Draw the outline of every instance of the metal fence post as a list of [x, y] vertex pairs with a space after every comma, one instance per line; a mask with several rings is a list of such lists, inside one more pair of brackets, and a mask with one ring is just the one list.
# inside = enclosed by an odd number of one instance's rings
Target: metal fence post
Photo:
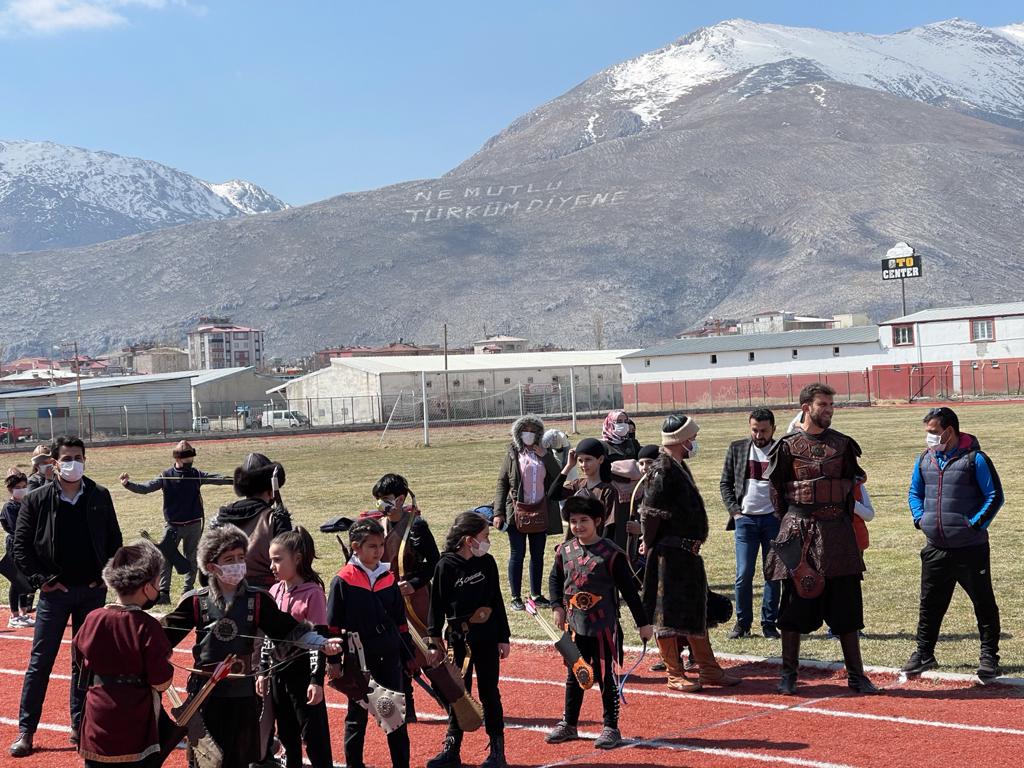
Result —
[[423, 438], [424, 446], [429, 446], [429, 421], [428, 408], [429, 408], [426, 389], [426, 372], [421, 370], [421, 388], [422, 406], [423, 428]]
[[522, 383], [521, 380], [518, 384], [518, 392], [519, 398], [520, 416], [525, 415], [524, 402], [524, 396]]
[[570, 367], [569, 371], [570, 383], [570, 398], [572, 422], [572, 434], [578, 434], [577, 421], [576, 396], [575, 391], [575, 383], [574, 368]]

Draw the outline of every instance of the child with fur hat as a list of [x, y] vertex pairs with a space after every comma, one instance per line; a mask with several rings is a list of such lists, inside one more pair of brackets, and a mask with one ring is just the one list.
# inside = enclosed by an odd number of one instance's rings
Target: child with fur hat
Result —
[[33, 627], [35, 623], [31, 613], [35, 593], [28, 581], [21, 573], [15, 562], [13, 546], [17, 520], [21, 507], [22, 500], [27, 492], [28, 479], [24, 473], [15, 466], [8, 470], [5, 480], [8, 498], [0, 512], [0, 524], [7, 534], [4, 557], [0, 562], [0, 572], [9, 582], [9, 602], [11, 614], [7, 628], [16, 629]]
[[[628, 513], [628, 505], [623, 509], [619, 503], [618, 493], [611, 483], [611, 466], [607, 458], [605, 446], [601, 441], [591, 438], [586, 438], [578, 443], [574, 450], [570, 450], [568, 461], [561, 471], [561, 478], [551, 486], [550, 497], [557, 501], [576, 496], [588, 496], [597, 499], [602, 505], [605, 511], [601, 532], [602, 536], [610, 539], [621, 548], [625, 548], [627, 535], [626, 520]], [[568, 475], [578, 465], [581, 475], [573, 480], [568, 480]]]
[[[619, 595], [626, 601], [644, 642], [653, 638], [653, 626], [649, 624], [626, 554], [610, 540], [601, 536], [604, 508], [595, 498], [575, 496], [566, 501], [561, 514], [569, 524], [572, 537], [558, 547], [549, 579], [549, 585], [556, 626], [563, 626], [568, 618], [568, 626], [583, 658], [593, 666], [596, 680], [601, 689], [603, 706], [603, 728], [594, 745], [598, 749], [611, 749], [621, 745], [621, 735], [618, 729], [619, 697], [612, 665], [622, 663], [622, 634], [619, 622]], [[546, 737], [547, 743], [561, 743], [579, 738], [577, 726], [585, 692], [570, 669], [567, 675], [563, 718]]]
[[53, 446], [46, 444], [38, 444], [32, 453], [31, 460], [33, 471], [29, 476], [27, 486], [28, 490], [33, 490], [52, 480], [54, 470], [56, 466], [56, 461], [52, 456]]
[[[158, 490], [162, 491], [165, 532], [163, 540], [160, 545], [164, 552], [172, 553], [181, 541], [189, 567], [184, 586], [184, 592], [192, 591], [198, 572], [196, 553], [204, 522], [204, 508], [201, 490], [202, 485], [231, 485], [234, 479], [196, 469], [193, 465], [197, 450], [188, 442], [182, 439], [172, 450], [173, 465], [155, 478], [145, 483], [131, 482], [129, 473], [122, 473], [118, 479], [126, 489], [136, 494], [149, 494]], [[156, 604], [170, 604], [171, 562], [165, 562], [160, 582], [160, 595]]]
[[116, 593], [117, 601], [90, 613], [72, 642], [81, 669], [79, 675], [88, 682], [82, 721], [79, 753], [87, 766], [109, 765], [146, 767], [159, 765], [160, 745], [158, 726], [161, 692], [171, 686], [174, 670], [170, 663], [171, 647], [158, 621], [145, 611], [154, 604], [158, 594], [158, 583], [163, 557], [151, 542], [141, 541], [119, 548], [103, 569], [102, 576], [107, 586]]
[[264, 589], [269, 589], [275, 581], [271, 568], [269, 552], [270, 542], [277, 536], [292, 529], [291, 517], [287, 509], [275, 499], [273, 488], [275, 478], [279, 488], [285, 485], [285, 471], [283, 465], [272, 461], [265, 455], [256, 452], [248, 454], [242, 465], [234, 469], [233, 482], [235, 492], [241, 499], [220, 509], [210, 527], [215, 527], [228, 524], [236, 526], [246, 534], [249, 542], [246, 559], [247, 568], [246, 579], [249, 584]]
[[198, 550], [199, 567], [210, 578], [208, 586], [185, 595], [175, 609], [161, 621], [172, 645], [177, 645], [193, 630], [197, 638], [192, 649], [194, 668], [188, 682], [188, 691], [193, 694], [203, 686], [213, 669], [230, 654], [236, 655], [236, 673], [217, 685], [200, 710], [209, 734], [223, 752], [222, 768], [246, 768], [261, 757], [259, 726], [261, 706], [255, 690], [255, 674], [252, 661], [259, 632], [277, 643], [275, 661], [289, 661], [291, 653], [306, 657], [305, 651], [322, 649], [326, 654], [338, 654], [342, 643], [336, 638], [328, 640], [316, 633], [308, 623], [301, 623], [279, 608], [270, 593], [249, 585], [246, 578], [249, 537], [235, 525], [225, 524], [204, 532]]

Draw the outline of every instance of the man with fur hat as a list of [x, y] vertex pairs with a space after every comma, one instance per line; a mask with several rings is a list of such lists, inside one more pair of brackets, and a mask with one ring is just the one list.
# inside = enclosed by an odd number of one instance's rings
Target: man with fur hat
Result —
[[318, 650], [332, 656], [341, 653], [341, 641], [335, 638], [328, 640], [317, 634], [308, 623], [299, 623], [288, 613], [281, 611], [270, 593], [247, 583], [247, 553], [251, 538], [235, 525], [223, 523], [204, 532], [197, 547], [200, 570], [210, 579], [207, 586], [184, 595], [175, 609], [164, 617], [162, 623], [172, 646], [177, 645], [194, 630], [196, 638], [192, 648], [194, 668], [188, 682], [188, 691], [192, 695], [203, 686], [214, 668], [229, 655], [236, 655], [237, 673], [216, 685], [200, 711], [209, 736], [223, 754], [221, 768], [245, 768], [260, 759], [260, 701], [256, 694], [253, 659], [258, 636], [262, 633], [281, 647], [284, 654], [301, 653], [295, 649]]
[[[196, 553], [204, 522], [204, 508], [201, 493], [201, 485], [229, 485], [233, 482], [231, 478], [198, 470], [193, 465], [196, 454], [195, 448], [188, 441], [182, 440], [174, 446], [172, 453], [174, 464], [151, 481], [144, 483], [131, 482], [129, 473], [122, 473], [119, 479], [124, 487], [133, 493], [146, 494], [161, 490], [163, 494], [163, 511], [165, 522], [165, 536], [160, 545], [170, 547], [166, 551], [176, 550], [181, 541], [189, 567], [185, 580], [184, 592], [192, 591], [197, 575]], [[171, 564], [168, 559], [163, 566], [157, 604], [170, 604]]]
[[511, 608], [516, 611], [526, 610], [522, 597], [522, 580], [528, 540], [530, 552], [530, 589], [532, 598], [540, 605], [547, 605], [547, 600], [541, 595], [547, 535], [560, 535], [563, 530], [558, 503], [548, 497], [548, 492], [560, 478], [561, 467], [552, 452], [543, 446], [544, 423], [538, 416], [526, 415], [514, 421], [511, 430], [512, 439], [505, 456], [498, 476], [492, 525], [500, 530], [507, 519], [511, 553], [508, 566], [508, 577], [512, 593]]
[[174, 669], [170, 662], [171, 647], [159, 621], [145, 612], [156, 603], [163, 558], [158, 549], [149, 541], [140, 541], [119, 548], [103, 569], [103, 581], [116, 593], [117, 601], [88, 614], [73, 644], [87, 680], [79, 753], [88, 768], [111, 764], [145, 767], [154, 764], [160, 751], [158, 723], [161, 714], [160, 695], [172, 682]]
[[221, 508], [212, 523], [212, 527], [230, 524], [236, 526], [244, 532], [248, 538], [246, 561], [248, 568], [246, 579], [250, 585], [267, 590], [276, 582], [270, 567], [269, 547], [272, 540], [278, 535], [292, 529], [290, 514], [280, 501], [274, 489], [285, 485], [285, 471], [283, 466], [262, 454], [253, 452], [248, 455], [242, 465], [235, 469], [233, 479], [234, 493], [243, 498]]
[[[705, 567], [699, 552], [708, 535], [709, 526], [703, 500], [685, 460], [696, 453], [698, 426], [692, 417], [673, 415], [665, 419], [662, 428], [662, 452], [643, 477], [640, 509], [643, 549], [647, 557], [643, 591], [643, 602], [649, 617], [653, 619], [658, 647], [668, 671], [668, 688], [694, 693], [707, 684], [734, 685], [740, 681], [724, 672], [715, 658], [708, 636], [707, 595], [708, 591]], [[691, 657], [698, 665], [700, 671], [698, 680], [687, 679], [682, 665], [681, 653], [684, 639], [689, 645]]]

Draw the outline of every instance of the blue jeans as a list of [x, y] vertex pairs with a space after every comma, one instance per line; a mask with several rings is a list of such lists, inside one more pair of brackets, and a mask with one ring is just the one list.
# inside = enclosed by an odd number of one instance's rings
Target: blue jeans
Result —
[[[749, 629], [752, 625], [753, 579], [756, 569], [760, 548], [762, 569], [772, 541], [779, 534], [780, 520], [771, 514], [753, 516], [741, 515], [735, 519], [735, 541], [736, 563], [735, 600], [737, 624]], [[764, 585], [761, 614], [761, 625], [775, 627], [777, 622], [781, 591], [781, 581], [766, 581]]]
[[508, 577], [511, 589], [512, 597], [522, 597], [522, 584], [527, 544], [528, 539], [530, 554], [530, 569], [529, 573], [531, 596], [543, 595], [542, 586], [544, 559], [547, 537], [546, 532], [525, 534], [519, 531], [512, 522], [507, 531], [511, 552], [508, 567]]
[[[38, 726], [51, 673], [69, 618], [72, 623], [72, 638], [76, 635], [90, 612], [103, 606], [106, 601], [106, 587], [100, 581], [97, 587], [73, 586], [66, 592], [58, 590], [40, 593], [37, 608], [35, 626], [30, 658], [24, 679], [20, 707], [19, 730], [34, 733]], [[86, 690], [80, 687], [78, 677], [78, 664], [73, 655], [70, 700], [71, 726], [77, 729], [80, 725]]]

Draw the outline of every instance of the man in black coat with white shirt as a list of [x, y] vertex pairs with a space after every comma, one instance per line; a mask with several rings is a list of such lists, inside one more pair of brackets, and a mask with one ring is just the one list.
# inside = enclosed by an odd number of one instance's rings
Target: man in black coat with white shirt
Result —
[[[735, 529], [736, 572], [735, 589], [736, 624], [727, 637], [734, 639], [749, 635], [753, 619], [753, 579], [757, 566], [757, 555], [760, 550], [762, 566], [773, 540], [778, 534], [780, 522], [774, 513], [770, 485], [763, 477], [768, 465], [768, 453], [774, 443], [775, 419], [773, 412], [766, 408], [757, 408], [749, 416], [750, 437], [730, 443], [720, 481], [721, 496], [729, 515], [726, 530]], [[762, 633], [769, 638], [780, 638], [776, 625], [782, 585], [777, 581], [765, 581], [762, 602], [761, 619]]]
[[[102, 579], [102, 569], [122, 543], [122, 536], [109, 491], [84, 475], [85, 448], [81, 438], [61, 436], [54, 443], [52, 456], [57, 461], [55, 478], [27, 494], [18, 517], [14, 541], [15, 562], [32, 587], [40, 590], [31, 654], [22, 689], [19, 720], [19, 737], [10, 747], [12, 757], [25, 757], [33, 752], [33, 736], [39, 722], [50, 676], [69, 618], [74, 638], [89, 612], [106, 604], [106, 588]], [[71, 707], [71, 743], [77, 745], [85, 694], [72, 659]]]

